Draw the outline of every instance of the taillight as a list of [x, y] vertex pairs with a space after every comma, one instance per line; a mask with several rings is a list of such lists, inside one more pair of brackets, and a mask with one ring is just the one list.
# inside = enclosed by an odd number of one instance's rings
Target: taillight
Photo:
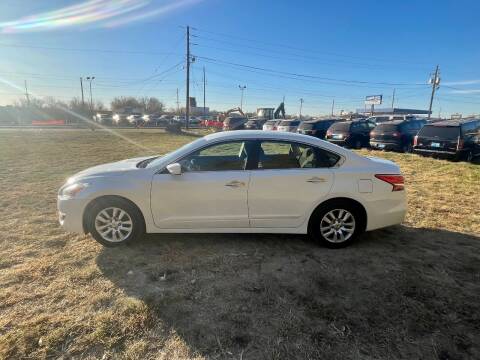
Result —
[[459, 150], [463, 149], [464, 145], [464, 140], [459, 137], [458, 136], [457, 146], [457, 150]]
[[392, 191], [399, 191], [404, 190], [404, 177], [401, 175], [396, 175], [380, 174], [376, 174], [375, 177], [392, 185]]
[[370, 137], [373, 137], [377, 134], [373, 131], [370, 132]]
[[418, 140], [418, 136], [417, 134], [414, 138], [413, 142], [413, 146], [417, 146]]
[[328, 130], [326, 133], [326, 136], [331, 136], [332, 135], [332, 131]]

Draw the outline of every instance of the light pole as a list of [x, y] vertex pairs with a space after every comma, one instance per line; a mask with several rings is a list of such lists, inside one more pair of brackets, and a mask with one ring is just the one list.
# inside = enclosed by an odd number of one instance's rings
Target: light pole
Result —
[[300, 98], [300, 107], [299, 116], [301, 120], [302, 114], [302, 109], [304, 101], [304, 99], [302, 98]]
[[243, 101], [244, 91], [246, 88], [245, 84], [244, 86], [238, 85], [240, 86], [238, 86], [241, 91], [241, 99], [240, 108], [243, 112]]

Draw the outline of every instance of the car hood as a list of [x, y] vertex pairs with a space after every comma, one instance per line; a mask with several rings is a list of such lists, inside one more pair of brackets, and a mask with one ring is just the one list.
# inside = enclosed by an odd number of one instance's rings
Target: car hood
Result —
[[76, 180], [80, 178], [92, 177], [109, 176], [119, 176], [124, 174], [128, 171], [137, 170], [137, 164], [142, 161], [153, 157], [151, 155], [146, 157], [142, 157], [132, 158], [115, 162], [99, 165], [86, 169], [72, 176], [69, 181]]

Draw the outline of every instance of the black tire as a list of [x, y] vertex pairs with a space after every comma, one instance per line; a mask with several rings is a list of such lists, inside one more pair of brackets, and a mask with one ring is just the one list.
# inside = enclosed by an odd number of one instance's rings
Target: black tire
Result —
[[[309, 229], [308, 231], [311, 238], [317, 242], [329, 248], [342, 248], [352, 243], [364, 231], [366, 224], [366, 217], [363, 208], [357, 204], [347, 200], [340, 199], [327, 202], [319, 206], [312, 215], [309, 224]], [[354, 232], [344, 241], [333, 242], [323, 235], [320, 228], [322, 221], [326, 215], [332, 211], [342, 210], [347, 211], [352, 215], [354, 221]]]
[[402, 152], [405, 153], [411, 153], [413, 152], [413, 148], [412, 145], [413, 144], [407, 143], [402, 146]]
[[471, 149], [466, 155], [466, 160], [467, 162], [472, 163], [474, 162], [474, 157], [473, 152]]
[[361, 149], [363, 144], [362, 145], [362, 141], [360, 139], [356, 139], [354, 143], [354, 148], [357, 149]]
[[[104, 246], [109, 247], [121, 246], [122, 245], [133, 242], [142, 237], [145, 232], [145, 225], [143, 217], [139, 209], [130, 202], [122, 198], [116, 197], [108, 197], [104, 198], [100, 198], [88, 209], [87, 220], [86, 224], [89, 232], [95, 240]], [[102, 236], [97, 230], [96, 226], [96, 218], [102, 211], [106, 210], [110, 215], [111, 208], [116, 208], [125, 212], [131, 220], [131, 230], [128, 236], [124, 239], [120, 241], [109, 241]], [[128, 221], [127, 217], [122, 218]]]

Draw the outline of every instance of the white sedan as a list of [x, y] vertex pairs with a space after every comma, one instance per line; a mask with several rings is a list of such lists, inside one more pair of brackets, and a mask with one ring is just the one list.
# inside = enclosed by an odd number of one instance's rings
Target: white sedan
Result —
[[363, 232], [401, 223], [406, 213], [406, 198], [404, 188], [404, 179], [395, 163], [383, 159], [363, 157], [346, 149], [313, 137], [291, 133], [254, 131], [232, 131], [210, 134], [161, 157], [136, 158], [93, 167], [71, 177], [58, 193], [59, 221], [66, 231], [91, 234], [97, 241], [106, 246], [113, 246], [137, 240], [145, 233], [280, 233], [309, 234], [316, 240], [330, 247], [339, 247], [347, 245]]

